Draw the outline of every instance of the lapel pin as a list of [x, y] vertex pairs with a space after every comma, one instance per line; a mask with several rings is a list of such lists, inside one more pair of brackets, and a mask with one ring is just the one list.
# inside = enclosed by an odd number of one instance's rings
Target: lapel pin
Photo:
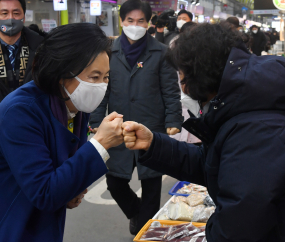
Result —
[[137, 64], [137, 68], [143, 68], [143, 62], [138, 62]]

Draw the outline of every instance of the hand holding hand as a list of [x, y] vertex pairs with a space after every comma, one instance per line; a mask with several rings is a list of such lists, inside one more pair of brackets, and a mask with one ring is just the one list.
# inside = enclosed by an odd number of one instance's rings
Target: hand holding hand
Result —
[[123, 115], [113, 112], [104, 118], [96, 133], [92, 138], [93, 138], [99, 142], [106, 150], [112, 147], [114, 147], [119, 145], [124, 142], [123, 141], [122, 129], [123, 119]]
[[84, 191], [77, 196], [67, 203], [67, 207], [68, 209], [72, 209], [79, 206], [80, 202], [81, 203], [84, 196], [84, 194], [86, 194], [88, 190], [86, 188]]
[[167, 134], [170, 135], [174, 135], [180, 132], [180, 130], [176, 128], [167, 128]]
[[151, 131], [148, 128], [141, 124], [135, 122], [127, 121], [128, 122], [124, 122], [122, 126], [123, 130], [124, 140], [126, 147], [131, 150], [137, 150], [141, 149], [147, 151], [149, 148], [151, 144], [153, 139], [153, 135]]

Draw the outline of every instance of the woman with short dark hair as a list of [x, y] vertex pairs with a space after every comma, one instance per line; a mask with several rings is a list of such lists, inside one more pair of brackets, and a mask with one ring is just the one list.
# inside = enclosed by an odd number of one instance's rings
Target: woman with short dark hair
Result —
[[105, 163], [109, 156], [106, 150], [122, 143], [122, 116], [114, 112], [105, 118], [93, 138], [87, 143], [89, 113], [98, 107], [104, 96], [108, 81], [109, 65], [110, 41], [98, 26], [88, 23], [78, 23], [58, 27], [52, 30], [38, 49], [33, 64], [34, 81], [26, 84], [7, 96], [0, 104], [0, 203], [0, 241], [17, 242], [21, 241], [38, 242], [61, 242], [63, 238], [66, 208], [76, 208], [86, 192], [86, 188], [108, 171]]
[[130, 149], [141, 149], [138, 162], [145, 166], [183, 181], [187, 181], [205, 186], [216, 205], [215, 213], [208, 220], [206, 228], [206, 238], [208, 242], [277, 242], [285, 241], [285, 209], [284, 205], [285, 197], [284, 189], [285, 179], [285, 154], [284, 149], [285, 135], [284, 131], [285, 121], [285, 61], [284, 57], [268, 56], [256, 56], [248, 51], [237, 31], [231, 31], [230, 27], [219, 25], [202, 24], [197, 26], [189, 33], [182, 34], [175, 43], [175, 47], [170, 52], [170, 60], [185, 76], [183, 80], [187, 94], [200, 102], [203, 108], [202, 118], [189, 118], [182, 126], [202, 140], [203, 146], [199, 147], [183, 142], [179, 142], [161, 133], [152, 132], [142, 125], [134, 122], [127, 122], [123, 124], [126, 146]]

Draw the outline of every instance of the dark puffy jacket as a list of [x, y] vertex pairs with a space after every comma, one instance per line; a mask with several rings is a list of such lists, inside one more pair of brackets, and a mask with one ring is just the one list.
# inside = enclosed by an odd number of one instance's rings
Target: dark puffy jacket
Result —
[[139, 162], [148, 167], [167, 174], [179, 179], [207, 186], [209, 193], [218, 207], [207, 223], [206, 234], [207, 242], [278, 242], [285, 241], [285, 118], [285, 61], [284, 57], [265, 56], [259, 57], [249, 54], [245, 49], [233, 48], [228, 59], [217, 96], [211, 102], [209, 111], [204, 117], [197, 119], [191, 118], [182, 125], [203, 141], [204, 147], [197, 147], [191, 144], [179, 142], [162, 134], [154, 133], [154, 139], [150, 148], [147, 153], [140, 153]]

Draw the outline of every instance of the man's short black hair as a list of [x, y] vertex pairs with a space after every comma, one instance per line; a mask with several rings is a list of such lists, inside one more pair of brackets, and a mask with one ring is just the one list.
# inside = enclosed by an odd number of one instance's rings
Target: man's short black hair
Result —
[[238, 28], [239, 26], [239, 19], [236, 17], [229, 17], [229, 19], [228, 17], [226, 21], [231, 24], [234, 25], [235, 28]]
[[128, 0], [121, 6], [120, 11], [120, 16], [123, 22], [125, 19], [127, 14], [132, 11], [135, 10], [141, 10], [144, 14], [147, 22], [149, 22], [151, 18], [152, 14], [152, 11], [150, 6], [147, 2], [143, 2], [139, 0]]
[[68, 81], [78, 75], [88, 66], [92, 63], [101, 52], [106, 52], [110, 57], [112, 42], [105, 34], [98, 25], [87, 23], [74, 23], [72, 24], [64, 25], [53, 29], [48, 33], [43, 42], [38, 48], [33, 63], [33, 76], [35, 84], [46, 93], [50, 95], [54, 95], [63, 99], [59, 83], [61, 79]]
[[193, 14], [190, 12], [184, 9], [182, 9], [178, 14], [179, 17], [181, 14], [187, 14], [191, 20], [191, 22], [193, 18]]
[[[20, 3], [22, 7], [24, 14], [26, 13], [26, 1], [24, 0], [18, 0]], [[0, 1], [1, 1], [2, 0], [0, 0]]]

